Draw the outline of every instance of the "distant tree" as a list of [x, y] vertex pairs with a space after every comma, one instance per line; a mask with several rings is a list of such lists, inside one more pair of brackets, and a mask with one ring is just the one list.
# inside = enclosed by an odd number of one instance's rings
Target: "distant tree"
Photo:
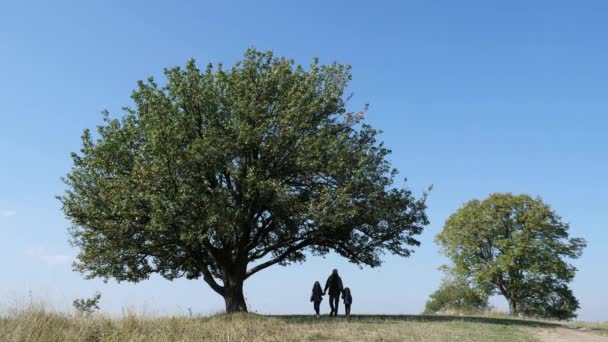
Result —
[[99, 302], [101, 295], [98, 291], [93, 297], [87, 298], [77, 299], [73, 301], [73, 305], [75, 309], [77, 314], [83, 316], [89, 316], [95, 312], [100, 309], [99, 306]]
[[107, 113], [95, 136], [84, 130], [81, 153], [72, 153], [74, 167], [64, 180], [69, 189], [60, 197], [65, 215], [74, 223], [71, 229], [72, 243], [81, 250], [74, 268], [90, 277], [137, 282], [157, 273], [169, 280], [181, 277], [192, 279], [202, 278], [214, 291], [224, 297], [227, 312], [247, 311], [243, 290], [244, 280], [267, 267], [305, 261], [306, 254], [323, 255], [333, 251], [358, 265], [379, 266], [384, 252], [407, 257], [419, 243], [415, 238], [427, 223], [425, 195], [417, 199], [409, 189], [392, 187], [395, 171], [386, 159], [390, 151], [376, 140], [377, 130], [362, 122], [362, 113], [346, 112], [343, 94], [351, 77], [350, 67], [337, 64], [321, 65], [315, 60], [308, 70], [284, 58], [275, 58], [272, 53], [248, 49], [243, 60], [228, 70], [210, 65], [202, 73], [191, 60], [184, 69], [177, 67], [166, 70], [167, 84], [161, 87], [151, 78], [132, 93], [135, 108], [126, 108], [122, 119], [111, 119]]
[[453, 278], [445, 278], [441, 283], [440, 288], [433, 292], [430, 296], [425, 305], [424, 314], [433, 314], [438, 312], [454, 310], [454, 311], [475, 312], [486, 310], [488, 306], [489, 293], [483, 289], [473, 287], [470, 283], [463, 279]]
[[508, 194], [492, 194], [485, 201], [473, 200], [467, 203], [447, 220], [442, 232], [437, 236], [436, 240], [453, 263], [452, 271], [464, 277], [470, 277], [477, 286], [491, 286], [495, 292], [504, 296], [509, 304], [511, 315], [521, 314], [548, 318], [567, 319], [576, 317], [575, 312], [579, 305], [568, 285], [574, 278], [576, 269], [566, 261], [580, 256], [586, 244], [583, 238], [569, 238], [569, 226], [546, 204], [539, 198], [534, 199], [527, 195], [514, 195]]

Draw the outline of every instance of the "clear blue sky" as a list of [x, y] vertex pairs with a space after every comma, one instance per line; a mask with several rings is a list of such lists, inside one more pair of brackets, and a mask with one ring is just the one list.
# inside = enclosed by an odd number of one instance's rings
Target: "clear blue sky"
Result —
[[408, 260], [387, 256], [383, 268], [361, 270], [335, 257], [309, 259], [304, 265], [272, 268], [253, 277], [245, 286], [251, 309], [266, 313], [297, 313], [313, 311], [307, 297], [314, 280], [324, 280], [334, 266], [339, 268], [354, 297], [353, 312], [418, 313], [442, 276], [436, 267], [445, 262], [433, 240], [446, 218], [466, 201], [499, 191], [541, 195], [571, 226], [571, 233], [590, 242], [582, 258], [574, 262], [580, 270], [572, 287], [581, 302], [580, 319], [608, 320], [607, 282], [608, 232], [606, 228], [608, 157], [608, 4], [604, 1], [307, 1], [226, 2], [86, 1], [4, 1], [0, 9], [0, 307], [28, 299], [28, 291], [57, 308], [68, 308], [75, 297], [89, 296], [96, 290], [102, 291], [102, 309], [119, 313], [124, 308], [157, 313], [214, 312], [222, 309], [224, 302], [201, 281], [169, 281], [156, 277], [136, 285], [88, 281], [70, 270], [69, 262], [77, 252], [67, 244], [67, 223], [54, 196], [65, 188], [59, 179], [70, 169], [69, 152], [79, 150], [81, 130], [100, 123], [103, 108], [119, 117], [121, 107], [130, 104], [129, 96], [137, 81], [151, 75], [160, 76], [163, 67], [181, 65], [192, 56], [202, 64], [212, 61], [235, 62], [249, 46], [272, 50], [307, 65], [315, 55], [327, 63], [335, 60], [353, 65], [352, 110], [370, 102], [367, 121], [384, 131], [381, 139], [394, 151], [390, 159], [417, 193], [433, 183], [429, 205], [430, 224], [421, 237], [422, 245]]

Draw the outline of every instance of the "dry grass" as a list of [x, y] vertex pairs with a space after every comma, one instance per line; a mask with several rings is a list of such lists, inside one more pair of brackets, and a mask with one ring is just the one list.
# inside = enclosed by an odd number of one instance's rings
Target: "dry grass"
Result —
[[130, 316], [119, 318], [96, 316], [88, 318], [59, 313], [49, 312], [42, 309], [28, 309], [3, 315], [0, 319], [0, 341], [232, 341], [389, 341], [534, 341], [523, 326], [512, 322], [490, 321], [480, 321], [478, 317], [472, 321], [459, 317], [439, 319], [423, 316], [356, 316], [351, 319], [316, 318], [307, 316], [271, 317], [252, 315], [220, 315], [203, 318]]
[[584, 330], [588, 330], [594, 333], [601, 335], [608, 336], [608, 321], [604, 322], [582, 322], [577, 321], [573, 322], [567, 323], [567, 327]]

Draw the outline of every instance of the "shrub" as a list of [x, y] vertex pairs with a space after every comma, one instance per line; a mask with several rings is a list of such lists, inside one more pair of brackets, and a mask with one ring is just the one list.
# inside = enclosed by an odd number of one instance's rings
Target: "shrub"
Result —
[[471, 287], [467, 282], [455, 280], [443, 280], [439, 289], [432, 293], [426, 303], [424, 313], [429, 314], [453, 310], [458, 311], [472, 312], [486, 310], [488, 307], [488, 293], [480, 289]]
[[76, 311], [77, 315], [84, 316], [89, 316], [101, 308], [98, 306], [101, 295], [98, 291], [93, 297], [89, 298], [76, 299], [73, 301], [73, 305]]

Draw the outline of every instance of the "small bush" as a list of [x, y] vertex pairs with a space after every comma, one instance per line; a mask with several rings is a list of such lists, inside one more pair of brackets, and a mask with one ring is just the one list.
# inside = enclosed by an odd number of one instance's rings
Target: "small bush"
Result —
[[439, 312], [455, 311], [460, 312], [474, 312], [485, 311], [488, 307], [488, 301], [489, 297], [486, 292], [472, 287], [465, 282], [454, 280], [444, 280], [439, 289], [432, 293], [426, 303], [425, 307], [424, 314], [433, 314]]
[[95, 312], [100, 309], [98, 305], [101, 295], [98, 291], [93, 297], [89, 298], [77, 299], [73, 301], [73, 305], [76, 311], [77, 315], [87, 317], [91, 315]]

